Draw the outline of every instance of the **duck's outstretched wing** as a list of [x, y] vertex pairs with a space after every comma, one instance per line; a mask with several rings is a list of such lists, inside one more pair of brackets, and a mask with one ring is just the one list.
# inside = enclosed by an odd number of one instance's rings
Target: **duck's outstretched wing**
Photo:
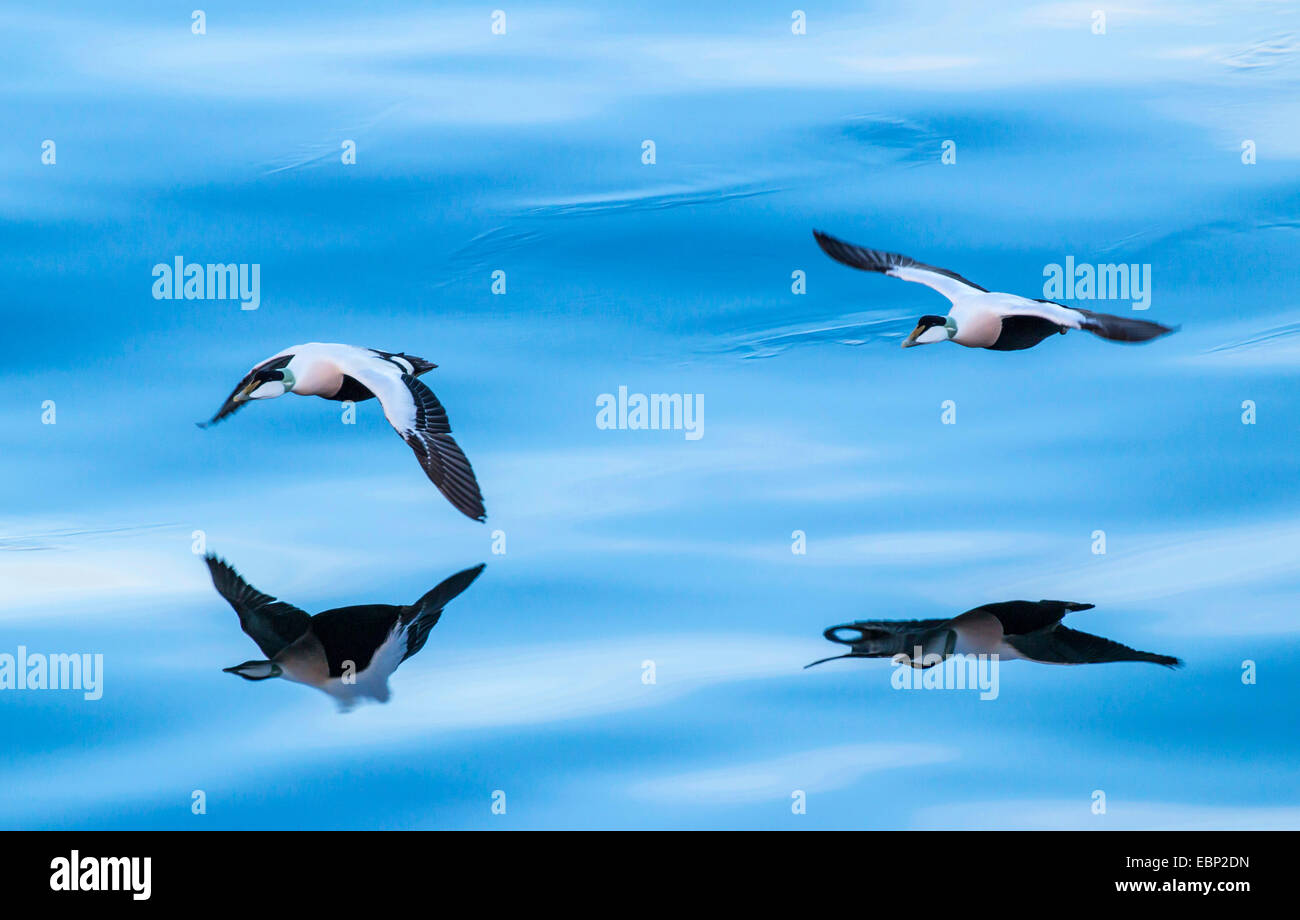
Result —
[[994, 616], [1001, 624], [1004, 634], [1010, 635], [1027, 634], [1058, 623], [1068, 613], [1092, 609], [1094, 605], [1083, 603], [1055, 600], [1028, 601], [1024, 600], [1010, 601], [986, 604], [965, 612], [962, 616], [985, 614]]
[[862, 270], [876, 272], [907, 281], [923, 284], [941, 293], [951, 301], [977, 293], [987, 293], [986, 289], [952, 271], [918, 262], [904, 255], [861, 247], [838, 239], [815, 229], [814, 236], [820, 247], [832, 258], [846, 265]]
[[453, 437], [445, 409], [428, 387], [395, 361], [376, 356], [342, 368], [378, 397], [389, 422], [413, 450], [430, 480], [459, 511], [477, 521], [484, 521], [486, 514], [479, 486], [469, 462]]
[[1059, 625], [1055, 627], [1024, 635], [1006, 636], [1005, 641], [1028, 659], [1042, 663], [1076, 664], [1123, 662], [1149, 662], [1173, 668], [1181, 666], [1182, 662], [1176, 657], [1137, 650], [1105, 638]]
[[832, 626], [825, 629], [822, 635], [828, 640], [849, 647], [849, 651], [841, 655], [820, 659], [805, 666], [805, 669], [833, 660], [844, 658], [881, 658], [912, 653], [917, 644], [922, 644], [936, 636], [936, 631], [951, 621], [944, 619], [929, 619], [925, 620], [864, 620]]
[[400, 661], [404, 661], [420, 651], [427, 640], [430, 630], [437, 624], [446, 605], [470, 586], [486, 566], [481, 564], [451, 576], [425, 594], [404, 613], [403, 620], [407, 622], [405, 633], [405, 648]]
[[238, 614], [242, 630], [252, 638], [267, 658], [272, 659], [287, 646], [304, 634], [310, 626], [311, 618], [305, 611], [261, 592], [249, 585], [228, 563], [209, 553], [205, 558], [215, 588]]
[[1034, 317], [1048, 320], [1065, 329], [1076, 329], [1089, 332], [1105, 340], [1129, 343], [1142, 343], [1176, 331], [1179, 327], [1170, 327], [1154, 322], [1135, 318], [1095, 312], [1071, 307], [1049, 300], [1033, 300], [1012, 295], [1005, 295], [1005, 299], [999, 310], [1003, 315], [1004, 326], [1009, 319], [1024, 317]]
[[1082, 310], [1078, 310], [1084, 318], [1081, 328], [1107, 340], [1129, 343], [1142, 343], [1176, 331], [1180, 327], [1171, 327], [1149, 321]]

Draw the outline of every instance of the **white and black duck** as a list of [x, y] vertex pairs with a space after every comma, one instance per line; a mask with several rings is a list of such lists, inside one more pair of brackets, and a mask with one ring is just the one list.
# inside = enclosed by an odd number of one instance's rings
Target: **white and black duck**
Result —
[[1063, 334], [1072, 329], [1086, 331], [1110, 341], [1133, 343], [1146, 342], [1177, 330], [1154, 322], [1088, 311], [1041, 299], [1033, 299], [1007, 293], [992, 292], [954, 272], [918, 262], [904, 255], [859, 247], [818, 231], [813, 231], [818, 244], [833, 259], [851, 267], [925, 285], [945, 296], [952, 303], [947, 316], [924, 315], [902, 344], [903, 348], [947, 341], [968, 347], [1002, 351], [1025, 350], [1056, 334]]
[[204, 428], [233, 414], [250, 401], [274, 398], [289, 393], [338, 401], [378, 399], [390, 424], [413, 450], [429, 479], [460, 512], [479, 522], [486, 518], [481, 492], [470, 463], [453, 437], [445, 409], [430, 389], [418, 377], [437, 366], [420, 357], [343, 344], [309, 343], [288, 348], [262, 361], [246, 374], [210, 421], [199, 425]]

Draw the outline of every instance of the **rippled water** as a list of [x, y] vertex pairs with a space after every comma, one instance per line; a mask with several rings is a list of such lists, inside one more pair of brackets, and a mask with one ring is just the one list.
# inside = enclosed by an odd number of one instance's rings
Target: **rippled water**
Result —
[[[1295, 471], [1300, 122], [1295, 11], [1275, 4], [1138, 5], [1092, 33], [1091, 9], [1049, 4], [991, 16], [975, 3], [869, 9], [846, 3], [809, 10], [807, 35], [792, 35], [787, 14], [638, 5], [615, 12], [556, 5], [507, 11], [507, 34], [494, 36], [486, 9], [408, 5], [385, 14], [242, 4], [209, 13], [204, 36], [180, 13], [142, 4], [5, 12], [0, 230], [7, 328], [0, 423], [0, 651], [103, 654], [103, 693], [0, 690], [0, 825], [8, 827], [1297, 827], [1300, 493]], [[1019, 353], [896, 346], [921, 314], [947, 310], [935, 292], [834, 264], [814, 244], [813, 227], [956, 271], [987, 287], [1041, 298], [1045, 265], [1076, 262], [1151, 264], [1151, 318], [1182, 331], [1140, 348], [1073, 333]], [[312, 688], [221, 673], [258, 653], [210, 582], [197, 546], [227, 558], [256, 588], [307, 609], [412, 602], [451, 573], [488, 564], [391, 680], [392, 700], [343, 712]], [[982, 604], [1020, 598], [1090, 602], [1068, 626], [1185, 661], [1178, 671], [1140, 662], [1066, 667], [1003, 661], [996, 700], [967, 691], [894, 690], [888, 660], [811, 661], [841, 652], [821, 631], [853, 620], [943, 620]], [[421, 355], [485, 492], [488, 524], [464, 520], [433, 489], [372, 402], [346, 427], [336, 403], [285, 398], [199, 431], [248, 366], [304, 340], [349, 342]], [[260, 264], [261, 305], [153, 299], [151, 268], [174, 260]], [[619, 390], [703, 395], [703, 433], [598, 429], [596, 399]], [[1129, 313], [1127, 302], [1078, 302], [1089, 309]]]

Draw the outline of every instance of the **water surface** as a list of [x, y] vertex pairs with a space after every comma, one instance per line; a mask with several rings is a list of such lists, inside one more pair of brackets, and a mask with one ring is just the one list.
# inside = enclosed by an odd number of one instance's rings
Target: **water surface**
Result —
[[[639, 4], [613, 11], [545, 3], [508, 10], [504, 36], [481, 7], [227, 6], [194, 36], [186, 13], [139, 1], [109, 12], [90, 4], [4, 12], [0, 232], [7, 329], [0, 416], [0, 649], [103, 654], [104, 694], [3, 691], [0, 826], [19, 828], [1298, 827], [1299, 484], [1294, 474], [1300, 311], [1294, 292], [1300, 164], [1296, 11], [1274, 4], [1138, 5], [1093, 34], [1090, 8], [1031, 3], [995, 16], [978, 4], [821, 5], [796, 36], [787, 13]], [[1073, 333], [1022, 353], [896, 347], [918, 316], [947, 309], [937, 293], [831, 263], [813, 243], [812, 228], [955, 270], [988, 288], [1041, 297], [1044, 266], [1065, 261], [1151, 265], [1151, 318], [1183, 329], [1140, 348]], [[485, 561], [488, 568], [391, 679], [392, 701], [343, 713], [309, 688], [221, 673], [257, 652], [207, 578], [202, 550], [220, 553], [260, 589], [312, 611], [358, 603], [408, 604], [446, 575]], [[835, 653], [821, 630], [858, 619], [936, 619], [1017, 597], [1096, 604], [1068, 620], [1075, 628], [1183, 659], [1186, 666], [1003, 664], [999, 694], [894, 690], [888, 661], [807, 662]], [[335, 403], [285, 398], [199, 431], [238, 378], [259, 359], [303, 341], [340, 341], [420, 354], [484, 489], [488, 524], [464, 520], [434, 490], [372, 402], [346, 427]], [[261, 265], [261, 305], [153, 299], [151, 268], [176, 258]], [[618, 391], [703, 395], [703, 434], [598, 429], [596, 398]], [[1127, 302], [1076, 304], [1123, 314]]]

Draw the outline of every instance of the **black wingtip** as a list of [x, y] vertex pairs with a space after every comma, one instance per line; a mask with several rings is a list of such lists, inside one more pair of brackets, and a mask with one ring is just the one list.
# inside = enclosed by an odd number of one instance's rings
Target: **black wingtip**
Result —
[[476, 580], [486, 567], [485, 562], [478, 565], [461, 571], [444, 579], [432, 589], [427, 592], [411, 606], [412, 610], [425, 613], [440, 611], [463, 592]]
[[482, 573], [486, 566], [485, 562], [478, 565], [465, 569], [443, 580], [434, 590], [441, 596], [439, 606], [445, 605], [465, 591]]
[[[464, 515], [477, 523], [485, 523], [487, 518], [486, 508], [480, 496], [471, 496], [459, 495], [454, 497], [443, 492], [444, 496], [448, 498], [456, 509]], [[473, 479], [473, 484], [477, 489], [477, 480]], [[472, 469], [469, 476], [473, 476]]]
[[485, 509], [481, 506], [469, 507], [464, 507], [460, 504], [453, 502], [453, 506], [465, 516], [476, 523], [485, 523], [487, 516]]
[[1078, 308], [1073, 308], [1085, 318], [1081, 328], [1101, 338], [1123, 344], [1144, 344], [1163, 337], [1179, 330], [1181, 326], [1170, 327], [1153, 321], [1124, 316], [1094, 312]]
[[224, 416], [218, 415], [208, 420], [195, 423], [198, 428], [205, 430], [217, 424], [223, 420]]
[[213, 585], [223, 597], [227, 596], [226, 588], [234, 581], [239, 581], [241, 577], [234, 567], [222, 558], [209, 550], [203, 557]]

